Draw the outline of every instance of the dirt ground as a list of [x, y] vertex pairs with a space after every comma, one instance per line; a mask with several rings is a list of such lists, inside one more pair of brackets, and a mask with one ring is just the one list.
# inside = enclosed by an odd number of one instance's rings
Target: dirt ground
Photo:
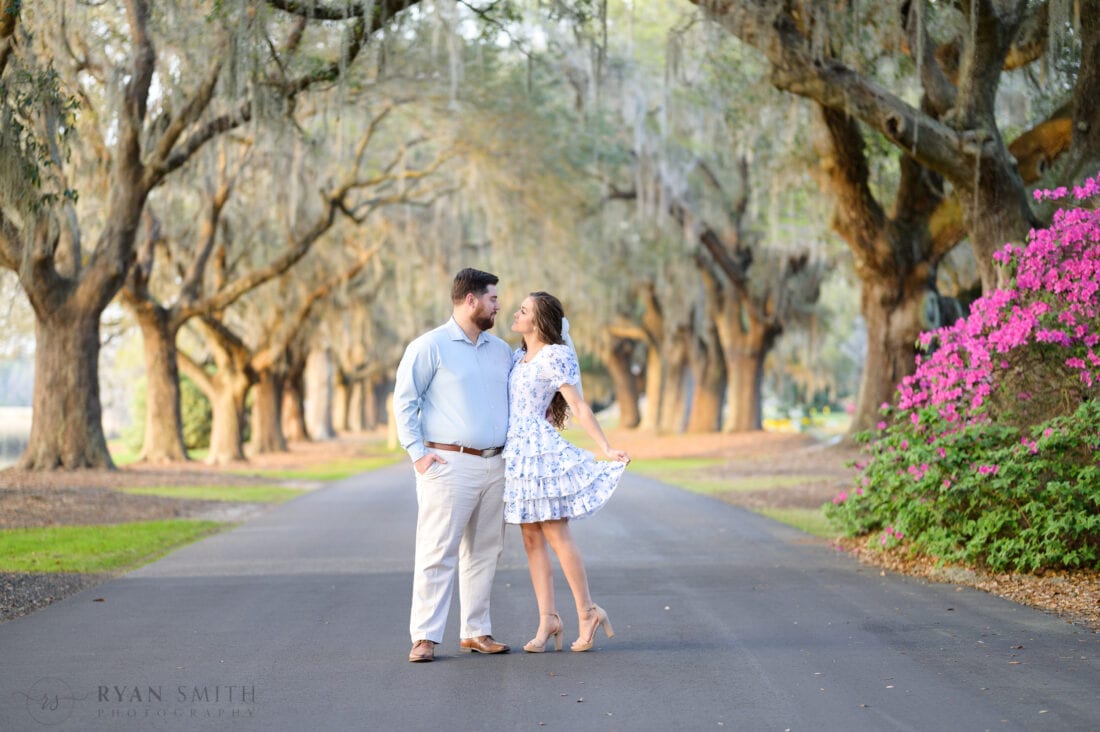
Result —
[[119, 489], [138, 487], [217, 485], [310, 487], [291, 481], [283, 481], [260, 475], [260, 471], [303, 468], [337, 459], [361, 456], [368, 445], [376, 444], [380, 438], [371, 436], [365, 438], [351, 437], [322, 442], [293, 444], [289, 453], [253, 456], [246, 462], [224, 466], [213, 466], [195, 461], [167, 466], [133, 465], [111, 471], [101, 470], [38, 472], [27, 472], [10, 469], [0, 470], [0, 528], [11, 528], [77, 524], [88, 525], [189, 517], [208, 514], [226, 503], [175, 499], [122, 493]]
[[[108, 523], [186, 517], [246, 518], [263, 507], [129, 495], [116, 489], [128, 487], [213, 484], [224, 485], [273, 485], [281, 482], [248, 471], [301, 468], [339, 458], [359, 456], [385, 439], [377, 435], [347, 436], [325, 442], [293, 444], [289, 453], [252, 457], [247, 463], [220, 468], [195, 462], [177, 466], [131, 466], [112, 471], [30, 473], [0, 469], [0, 529], [51, 525]], [[805, 476], [794, 486], [765, 490], [717, 494], [716, 498], [752, 509], [768, 508], [818, 508], [850, 483], [854, 472], [847, 464], [858, 455], [854, 446], [826, 445], [807, 435], [769, 433], [685, 435], [662, 435], [626, 430], [609, 433], [612, 443], [637, 458], [698, 457], [719, 458], [723, 462], [707, 471], [728, 480], [773, 476]], [[965, 567], [938, 567], [930, 560], [915, 560], [899, 552], [887, 553], [865, 547], [859, 540], [835, 540], [834, 545], [860, 562], [934, 581], [975, 587], [1050, 612], [1070, 621], [1100, 632], [1100, 571], [1056, 572], [1035, 576], [992, 574]], [[7, 577], [10, 586], [34, 584], [34, 576]]]

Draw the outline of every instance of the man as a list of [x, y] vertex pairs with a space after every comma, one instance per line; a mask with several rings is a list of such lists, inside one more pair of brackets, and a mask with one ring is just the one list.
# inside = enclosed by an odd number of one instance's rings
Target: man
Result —
[[490, 591], [504, 537], [503, 508], [504, 465], [501, 453], [508, 425], [508, 378], [511, 365], [511, 348], [501, 339], [489, 333], [499, 309], [496, 275], [468, 268], [456, 274], [452, 289], [453, 315], [447, 323], [417, 338], [408, 346], [396, 373], [394, 404], [399, 439], [414, 463], [418, 511], [410, 632], [413, 644], [409, 657], [410, 662], [432, 662], [435, 645], [441, 642], [452, 596], [457, 565], [460, 603], [461, 647], [477, 653], [505, 653], [510, 647], [491, 638]]

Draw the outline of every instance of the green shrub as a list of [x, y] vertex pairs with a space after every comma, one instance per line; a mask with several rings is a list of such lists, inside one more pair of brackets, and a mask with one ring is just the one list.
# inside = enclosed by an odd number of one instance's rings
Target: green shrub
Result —
[[[180, 383], [182, 434], [184, 445], [189, 450], [196, 450], [209, 447], [212, 424], [212, 410], [209, 402], [205, 395], [192, 380], [185, 376], [181, 376]], [[147, 383], [143, 377], [135, 386], [131, 406], [132, 424], [123, 432], [123, 441], [127, 448], [135, 453], [140, 451], [143, 446], [146, 415]]]
[[[1048, 567], [1100, 567], [1100, 246], [1100, 211], [1080, 206], [1057, 211], [1050, 229], [1032, 230], [1026, 249], [1008, 245], [994, 258], [1008, 270], [1010, 286], [990, 292], [973, 303], [970, 315], [956, 324], [921, 336], [921, 345], [932, 354], [918, 358], [917, 372], [899, 385], [897, 407], [883, 406], [886, 416], [875, 433], [862, 435], [870, 455], [853, 489], [836, 496], [827, 514], [848, 535], [872, 535], [884, 548], [904, 544], [923, 554], [1004, 570], [1030, 571]], [[1080, 200], [1100, 194], [1099, 176], [1074, 192]], [[1060, 198], [1066, 191], [1039, 192], [1037, 197]]]
[[887, 430], [871, 444], [871, 458], [863, 468], [854, 489], [838, 495], [827, 509], [827, 517], [850, 535], [872, 535], [883, 548], [905, 543], [916, 551], [948, 561], [984, 565], [995, 570], [1031, 571], [1052, 567], [1100, 567], [1100, 431], [1100, 401], [1089, 400], [1070, 415], [1060, 416], [1022, 433], [1018, 427], [992, 424], [973, 424], [933, 442], [912, 441], [904, 429]]

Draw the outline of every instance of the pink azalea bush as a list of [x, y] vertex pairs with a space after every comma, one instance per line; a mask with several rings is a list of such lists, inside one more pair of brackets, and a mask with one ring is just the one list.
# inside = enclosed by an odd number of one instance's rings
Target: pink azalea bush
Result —
[[[1025, 247], [1007, 245], [996, 256], [1009, 286], [986, 294], [973, 304], [970, 315], [953, 325], [921, 335], [920, 346], [928, 355], [918, 359], [918, 371], [899, 386], [896, 406], [883, 405], [885, 417], [875, 432], [864, 435], [870, 457], [862, 464], [855, 488], [837, 496], [826, 512], [849, 535], [872, 535], [883, 547], [906, 543], [917, 551], [948, 560], [982, 564], [991, 568], [1030, 571], [1044, 567], [1100, 567], [1100, 212], [1079, 205], [1058, 210], [1049, 229], [1033, 230]], [[1100, 191], [1100, 175], [1072, 192], [1077, 201], [1095, 197]], [[1037, 191], [1037, 199], [1067, 199], [1068, 190]]]

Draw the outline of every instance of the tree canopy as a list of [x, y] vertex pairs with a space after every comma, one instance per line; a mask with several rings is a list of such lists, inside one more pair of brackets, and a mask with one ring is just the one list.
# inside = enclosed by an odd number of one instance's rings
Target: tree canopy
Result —
[[[15, 275], [0, 280], [0, 305], [20, 300], [34, 313], [35, 422], [22, 468], [109, 467], [99, 400], [100, 319], [113, 301], [123, 304], [144, 340], [147, 405], [144, 458], [164, 462], [187, 457], [180, 433], [179, 370], [188, 373], [214, 403], [216, 460], [243, 458], [246, 432], [259, 450], [282, 449], [286, 430], [300, 436], [308, 360], [322, 358], [333, 373], [327, 398], [339, 429], [383, 420], [380, 403], [403, 344], [447, 315], [449, 279], [464, 265], [497, 272], [507, 303], [536, 288], [554, 291], [563, 299], [590, 374], [607, 374], [594, 398], [618, 402], [624, 425], [663, 430], [759, 430], [765, 413], [827, 405], [854, 409], [853, 427], [865, 427], [915, 367], [917, 335], [961, 315], [969, 298], [998, 284], [992, 253], [1052, 216], [1052, 202], [1029, 197], [1035, 186], [1077, 182], [1099, 165], [1093, 106], [1100, 2], [1009, 2], [864, 4], [710, 0], [658, 4], [619, 1], [298, 3], [280, 0], [155, 4], [137, 0], [33, 6], [0, 0], [0, 264]], [[27, 334], [12, 306], [9, 332]]]

